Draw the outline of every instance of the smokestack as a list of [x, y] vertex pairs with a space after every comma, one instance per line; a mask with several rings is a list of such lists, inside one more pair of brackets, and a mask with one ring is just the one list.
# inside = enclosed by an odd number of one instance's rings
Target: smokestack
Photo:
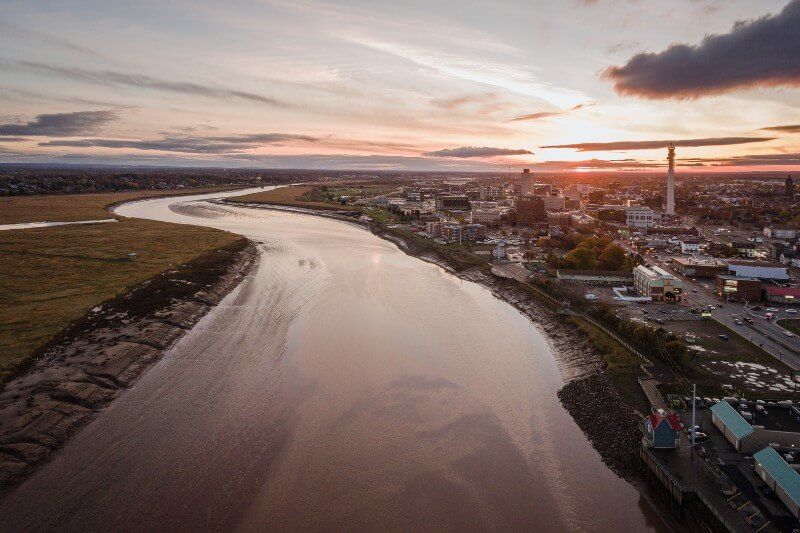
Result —
[[668, 215], [675, 215], [675, 174], [674, 170], [675, 152], [675, 146], [671, 143], [668, 148], [668, 165], [667, 188], [666, 213]]

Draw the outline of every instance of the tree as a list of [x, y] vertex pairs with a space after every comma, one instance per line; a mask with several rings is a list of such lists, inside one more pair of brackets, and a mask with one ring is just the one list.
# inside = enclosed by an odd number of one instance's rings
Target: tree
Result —
[[600, 268], [606, 270], [615, 271], [620, 270], [625, 266], [627, 257], [624, 249], [619, 246], [609, 242], [603, 249], [597, 259]]
[[589, 248], [579, 247], [569, 252], [565, 257], [565, 262], [570, 268], [584, 270], [588, 270], [596, 268], [597, 262], [597, 257], [595, 251]]

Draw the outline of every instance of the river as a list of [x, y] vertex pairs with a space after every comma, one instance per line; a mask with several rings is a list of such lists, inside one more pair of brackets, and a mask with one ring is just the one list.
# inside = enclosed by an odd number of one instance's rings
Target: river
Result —
[[433, 530], [640, 531], [661, 530], [660, 521], [634, 488], [609, 471], [555, 396], [563, 381], [546, 338], [523, 315], [479, 285], [463, 281], [438, 267], [404, 254], [395, 246], [352, 224], [303, 214], [223, 206], [201, 201], [237, 192], [194, 197], [164, 198], [122, 205], [118, 215], [209, 226], [244, 235], [258, 241], [262, 256], [255, 271], [130, 389], [66, 444], [58, 454], [0, 503], [0, 530], [334, 530], [418, 529]]

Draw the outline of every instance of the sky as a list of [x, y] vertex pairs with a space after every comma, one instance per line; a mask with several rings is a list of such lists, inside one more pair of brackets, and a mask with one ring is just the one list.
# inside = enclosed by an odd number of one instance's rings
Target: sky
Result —
[[0, 162], [377, 170], [517, 171], [524, 167], [535, 171], [660, 170], [665, 164], [667, 144], [676, 143], [678, 172], [798, 170], [800, 159], [800, 0], [586, 0], [402, 1], [232, 0], [224, 2], [182, 1], [0, 1]]

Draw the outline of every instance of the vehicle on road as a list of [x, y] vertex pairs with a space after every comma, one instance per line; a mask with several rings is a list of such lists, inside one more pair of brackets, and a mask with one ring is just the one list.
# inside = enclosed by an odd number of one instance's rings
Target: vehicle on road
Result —
[[716, 309], [717, 308], [713, 305], [708, 305], [707, 308], [709, 311], [712, 311]]
[[767, 311], [771, 313], [777, 313], [780, 311], [776, 308], [772, 307], [768, 308], [766, 308], [766, 312]]
[[729, 339], [728, 335], [724, 334], [719, 334], [718, 337], [719, 338], [722, 340], [727, 341]]
[[692, 287], [691, 292], [696, 293], [698, 292], [697, 289], [693, 288]]
[[767, 320], [772, 320], [774, 317], [774, 313], [772, 312], [767, 312], [766, 314], [765, 312], [764, 319]]
[[743, 321], [739, 319], [737, 319], [734, 321], [736, 325], [743, 325]]
[[784, 335], [788, 337], [792, 337], [796, 336], [792, 332], [787, 330], [788, 331], [784, 331]]
[[796, 314], [797, 312], [797, 310], [793, 308], [788, 308], [790, 309], [786, 309], [786, 313], [791, 314]]

